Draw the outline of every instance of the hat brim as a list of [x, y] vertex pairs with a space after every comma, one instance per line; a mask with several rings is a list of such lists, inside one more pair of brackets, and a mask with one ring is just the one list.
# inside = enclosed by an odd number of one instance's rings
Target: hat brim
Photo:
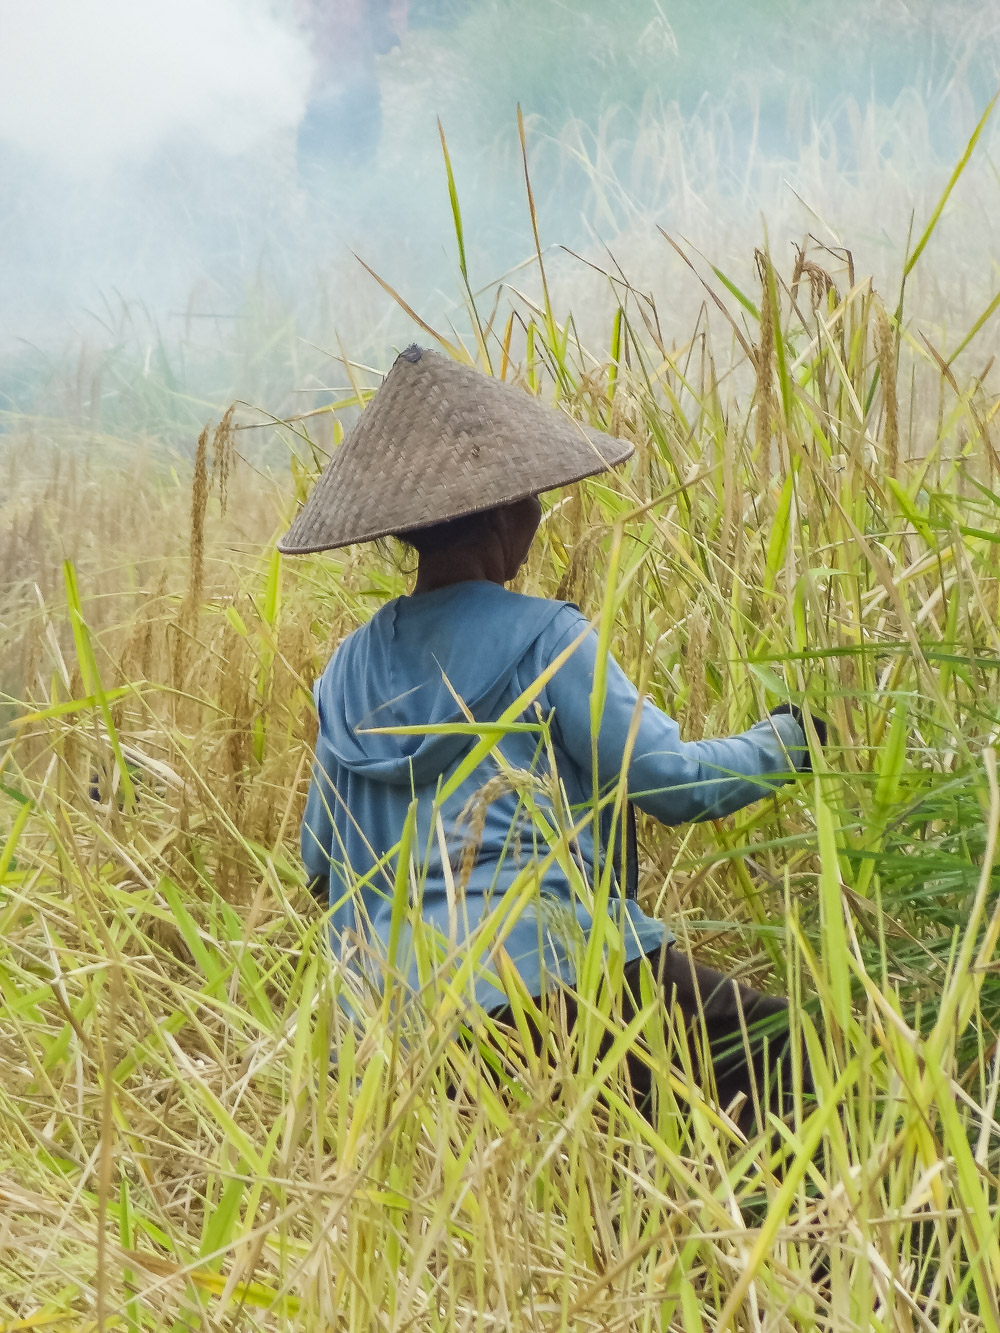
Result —
[[285, 554], [311, 554], [412, 531], [444, 521], [484, 511], [591, 477], [625, 462], [634, 452], [634, 445], [578, 422], [561, 410], [548, 407], [517, 386], [498, 381], [434, 352], [415, 349], [398, 357], [383, 384], [334, 455], [277, 549]]

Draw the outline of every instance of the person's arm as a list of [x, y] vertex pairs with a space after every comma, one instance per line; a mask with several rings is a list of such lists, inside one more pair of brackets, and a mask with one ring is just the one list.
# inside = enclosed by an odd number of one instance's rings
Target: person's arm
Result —
[[[802, 727], [790, 712], [767, 717], [742, 734], [724, 739], [683, 742], [676, 722], [647, 700], [640, 701], [637, 691], [610, 655], [606, 667], [606, 696], [597, 745], [598, 779], [602, 789], [615, 783], [620, 773], [637, 707], [641, 710], [627, 775], [628, 795], [640, 809], [666, 824], [721, 817], [767, 795], [808, 764], [808, 747]], [[596, 633], [590, 632], [547, 686], [546, 694], [554, 712], [554, 724], [560, 744], [586, 774], [592, 765], [590, 706], [598, 646]], [[566, 648], [587, 624], [582, 617], [561, 638], [556, 651]]]

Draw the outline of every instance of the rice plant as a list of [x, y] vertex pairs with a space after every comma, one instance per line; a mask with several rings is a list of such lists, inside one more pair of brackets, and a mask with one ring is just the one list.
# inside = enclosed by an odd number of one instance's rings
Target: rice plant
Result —
[[[267, 474], [247, 461], [260, 417], [228, 415], [198, 440], [192, 469], [115, 468], [40, 450], [29, 474], [13, 444], [1, 634], [8, 731], [0, 760], [0, 1214], [0, 1327], [455, 1330], [993, 1329], [1000, 1326], [998, 897], [995, 865], [1000, 815], [994, 741], [1000, 718], [996, 398], [985, 375], [958, 372], [992, 310], [960, 348], [914, 337], [901, 293], [877, 292], [847, 254], [802, 247], [790, 268], [757, 251], [754, 289], [680, 248], [713, 311], [681, 345], [665, 336], [656, 301], [608, 267], [613, 314], [599, 347], [554, 303], [533, 213], [540, 298], [475, 295], [467, 273], [460, 205], [448, 167], [470, 337], [423, 320], [423, 338], [636, 443], [628, 469], [551, 498], [520, 587], [578, 602], [635, 680], [693, 736], [736, 732], [789, 696], [830, 719], [832, 735], [811, 779], [725, 821], [641, 832], [643, 902], [705, 959], [789, 996], [818, 1084], [789, 1120], [749, 1136], [694, 1078], [693, 1055], [651, 998], [624, 1022], [614, 930], [598, 930], [583, 954], [585, 1012], [570, 1032], [550, 1013], [543, 1059], [529, 1042], [468, 1022], [460, 982], [435, 983], [439, 941], [423, 939], [427, 982], [420, 1005], [360, 995], [332, 956], [295, 852], [314, 724], [309, 687], [339, 638], [408, 582], [402, 556], [370, 549], [283, 563], [273, 538], [323, 459], [313, 428], [335, 420], [334, 439], [376, 380], [348, 362], [351, 391], [327, 410], [272, 426], [292, 465]], [[654, 1117], [641, 1115], [620, 1066], [626, 1046], [643, 1052], [657, 1093]], [[401, 829], [396, 906], [403, 913], [422, 855]], [[543, 856], [564, 857], [571, 830], [539, 824]], [[503, 913], [476, 943], [502, 959]], [[528, 874], [508, 894], [510, 912], [532, 891]], [[473, 757], [496, 745], [496, 727], [476, 737]], [[941, 211], [910, 247], [914, 267]], [[510, 976], [515, 1016], [532, 1007]]]

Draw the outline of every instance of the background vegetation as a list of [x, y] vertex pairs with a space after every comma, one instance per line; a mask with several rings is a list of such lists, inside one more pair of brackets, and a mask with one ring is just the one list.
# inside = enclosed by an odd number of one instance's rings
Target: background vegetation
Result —
[[[1000, 809], [992, 745], [1000, 717], [996, 397], [984, 375], [953, 371], [959, 348], [911, 335], [897, 293], [877, 292], [847, 254], [813, 247], [782, 267], [759, 251], [753, 289], [716, 272], [705, 297], [727, 332], [720, 346], [702, 317], [683, 343], [665, 341], [656, 302], [607, 272], [616, 307], [600, 350], [583, 346], [573, 319], [546, 302], [466, 302], [468, 341], [426, 327], [422, 336], [635, 441], [635, 463], [550, 502], [522, 587], [575, 600], [608, 626], [615, 655], [692, 736], [737, 731], [787, 695], [829, 716], [834, 737], [811, 780], [725, 822], [643, 833], [642, 898], [697, 952], [760, 985], [789, 991], [818, 1073], [818, 1099], [749, 1141], [695, 1084], [684, 1043], [665, 1049], [656, 1003], [621, 1030], [617, 953], [589, 955], [588, 1012], [571, 1035], [553, 1025], [548, 1063], [509, 1039], [500, 1052], [457, 1041], [462, 1005], [446, 988], [400, 1010], [392, 991], [350, 1028], [336, 1000], [343, 984], [294, 854], [313, 723], [308, 687], [339, 637], [407, 583], [401, 567], [368, 551], [282, 563], [272, 540], [322, 459], [320, 424], [349, 419], [377, 380], [349, 362], [350, 397], [272, 430], [292, 451], [291, 471], [262, 472], [257, 421], [229, 415], [200, 437], [191, 468], [163, 472], [135, 445], [76, 450], [51, 424], [17, 422], [6, 455], [3, 646], [11, 725], [1, 771], [0, 932], [3, 1267], [0, 1301], [7, 1327], [246, 1328], [606, 1329], [996, 1327], [1000, 912], [993, 869]], [[614, 1058], [628, 1042], [647, 1052], [659, 1095], [653, 1124], [639, 1116]], [[603, 1030], [619, 1036], [613, 1056], [594, 1066]], [[991, 306], [966, 340], [970, 355], [989, 326]], [[938, 215], [909, 251], [917, 264]]]
[[[794, 157], [814, 124], [843, 114], [852, 100], [859, 108], [872, 100], [888, 110], [908, 88], [937, 110], [959, 84], [970, 101], [982, 103], [994, 90], [998, 43], [995, 17], [982, 10], [974, 19], [961, 4], [849, 0], [833, 9], [804, 0], [765, 0], [749, 5], [727, 0], [644, 0], [626, 7], [606, 6], [588, 0], [573, 6], [574, 23], [568, 24], [563, 6], [506, 0], [491, 5], [476, 0], [413, 0], [410, 19], [415, 30], [430, 29], [422, 49], [455, 50], [463, 74], [456, 81], [463, 102], [471, 96], [475, 121], [501, 125], [513, 95], [556, 130], [569, 114], [592, 122], [616, 105], [638, 113], [651, 90], [677, 103], [687, 119], [707, 100], [727, 111], [761, 111], [773, 140], [767, 148]], [[478, 58], [484, 49], [500, 50], [506, 58], [485, 63]], [[433, 31], [448, 33], [446, 44]]]
[[[563, 245], [606, 268], [608, 246], [634, 287], [656, 293], [667, 341], [684, 342], [698, 315], [701, 293], [656, 228], [687, 239], [742, 286], [752, 285], [762, 217], [781, 265], [807, 233], [854, 252], [858, 269], [894, 291], [912, 218], [928, 217], [1000, 77], [1000, 20], [993, 8], [961, 0], [849, 0], [833, 9], [810, 0], [773, 0], [564, 5], [560, 0], [412, 0], [412, 23], [400, 47], [380, 58], [381, 139], [367, 156], [343, 159], [353, 130], [331, 136], [329, 170], [306, 182], [297, 170], [294, 131], [280, 132], [244, 156], [225, 160], [200, 141], [162, 148], [111, 176], [37, 179], [38, 161], [3, 158], [12, 185], [0, 207], [0, 237], [16, 256], [0, 321], [0, 412], [60, 419], [105, 435], [147, 435], [188, 452], [204, 420], [236, 397], [284, 414], [318, 404], [322, 389], [349, 390], [333, 359], [344, 348], [368, 366], [380, 366], [399, 337], [399, 310], [356, 266], [358, 253], [436, 325], [466, 319], [455, 287], [436, 123], [442, 120], [463, 199], [469, 272], [476, 291], [502, 279], [537, 302], [542, 294], [526, 259], [532, 248], [515, 120], [516, 105], [524, 109], [550, 290], [559, 308], [573, 310], [585, 344], [600, 347], [616, 306], [603, 277], [558, 252]], [[910, 318], [934, 340], [954, 345], [980, 314], [994, 283], [996, 130], [991, 125], [949, 204], [945, 239], [911, 278]]]
[[[242, 219], [213, 232], [215, 264], [171, 324], [129, 297], [100, 305], [94, 336], [3, 357], [0, 531], [0, 1329], [642, 1330], [1000, 1328], [997, 834], [1000, 808], [993, 753], [1000, 721], [994, 133], [985, 121], [951, 181], [956, 127], [969, 134], [996, 81], [996, 20], [947, 4], [811, 6], [702, 6], [574, 6], [574, 26], [547, 6], [422, 3], [404, 47], [385, 57], [380, 168], [348, 180], [369, 274], [359, 282], [339, 209], [302, 192], [280, 144], [272, 159], [211, 181], [229, 205], [251, 183], [277, 204], [263, 224], [263, 259], [247, 282]], [[403, 566], [370, 550], [282, 562], [273, 541], [392, 357], [414, 335], [636, 442], [636, 460], [622, 473], [552, 497], [522, 588], [574, 600], [602, 624], [624, 668], [694, 737], [738, 731], [786, 696], [830, 717], [832, 738], [811, 779], [729, 820], [685, 829], [641, 828], [643, 902], [703, 958], [791, 998], [818, 1073], [818, 1099], [750, 1141], [695, 1083], [684, 1043], [667, 1049], [656, 1004], [622, 1029], [615, 939], [598, 937], [588, 963], [588, 1010], [572, 1035], [553, 1016], [548, 1063], [509, 1039], [498, 1053], [456, 1040], [462, 1007], [446, 988], [403, 1010], [392, 991], [351, 1029], [337, 1001], [344, 987], [295, 851], [314, 724], [309, 687], [340, 637], [408, 585]], [[605, 1029], [647, 1053], [659, 1096], [652, 1124], [639, 1117], [615, 1060], [593, 1057]], [[526, 105], [535, 208], [523, 205], [524, 162], [509, 125], [518, 96]], [[432, 108], [441, 111], [450, 154], [447, 192], [440, 177]], [[141, 255], [172, 261], [151, 228]]]

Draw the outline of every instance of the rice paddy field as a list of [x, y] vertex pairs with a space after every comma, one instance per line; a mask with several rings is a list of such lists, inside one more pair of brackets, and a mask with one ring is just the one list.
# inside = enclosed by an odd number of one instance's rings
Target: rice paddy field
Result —
[[[199, 437], [206, 401], [112, 363], [121, 395], [145, 393], [143, 430], [60, 409], [5, 415], [0, 503], [0, 1124], [0, 1329], [399, 1331], [993, 1330], [1000, 1327], [1000, 924], [998, 732], [1000, 728], [1000, 400], [994, 363], [996, 299], [945, 302], [934, 282], [935, 237], [982, 131], [912, 231], [892, 288], [874, 282], [845, 247], [812, 239], [772, 257], [765, 236], [734, 268], [648, 229], [686, 277], [691, 326], [679, 337], [658, 293], [634, 287], [606, 256], [600, 267], [607, 317], [560, 306], [539, 244], [522, 284], [474, 292], [457, 189], [447, 173], [458, 258], [454, 319], [434, 321], [397, 300], [398, 345], [417, 337], [636, 443], [636, 458], [622, 471], [552, 495], [519, 589], [578, 602], [631, 676], [695, 738], [740, 731], [788, 697], [830, 721], [812, 776], [727, 820], [673, 829], [641, 825], [641, 900], [702, 958], [764, 989], [787, 993], [815, 1073], [816, 1095], [748, 1138], [692, 1075], [692, 1054], [653, 999], [630, 1025], [621, 1020], [621, 961], [612, 932], [598, 931], [587, 955], [581, 1020], [570, 1033], [549, 1019], [546, 1060], [513, 1035], [496, 1047], [466, 1036], [460, 987], [431, 982], [418, 1005], [389, 990], [350, 1025], [337, 999], [345, 985], [296, 854], [315, 724], [310, 688], [340, 638], [409, 585], [404, 556], [371, 548], [285, 561], [274, 544], [323, 461], [374, 389], [392, 353], [345, 353], [323, 402], [218, 411]], [[645, 1052], [658, 1096], [651, 1120], [638, 1112], [619, 1059], [628, 1045]], [[396, 886], [402, 911], [421, 855], [403, 839]], [[552, 856], [568, 836], [547, 829]]]

